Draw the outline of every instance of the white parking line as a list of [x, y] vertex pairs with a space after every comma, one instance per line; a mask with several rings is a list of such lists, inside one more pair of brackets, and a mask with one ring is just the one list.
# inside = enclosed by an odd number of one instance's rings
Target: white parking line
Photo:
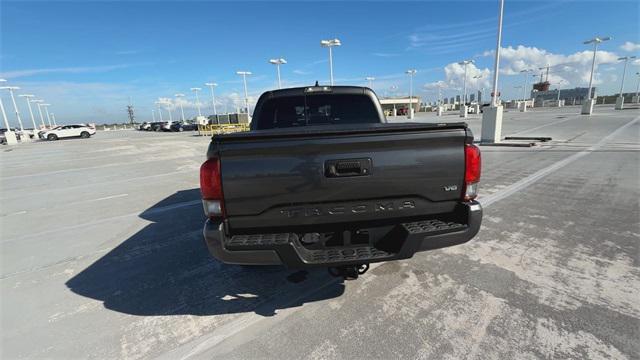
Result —
[[500, 190], [500, 191], [483, 198], [480, 198], [479, 201], [483, 207], [487, 207], [494, 203], [507, 197], [533, 184], [544, 177], [567, 165], [592, 152], [600, 148], [614, 137], [620, 134], [628, 128], [640, 120], [640, 117], [636, 117], [635, 119], [620, 127], [602, 139], [594, 145], [578, 153], [576, 153], [570, 156], [536, 172]]
[[132, 213], [105, 218], [99, 220], [68, 226], [58, 228], [35, 233], [32, 233], [14, 238], [8, 239], [2, 239], [1, 243], [6, 243], [24, 239], [46, 235], [59, 232], [89, 227], [108, 222], [129, 217], [137, 217], [142, 215], [140, 214], [148, 215], [161, 213], [180, 208], [202, 204], [202, 200], [198, 199], [198, 200], [187, 201], [152, 209], [145, 211]]
[[511, 136], [520, 134], [532, 131], [538, 130], [542, 128], [548, 127], [548, 126], [560, 124], [571, 120], [574, 120], [578, 117], [570, 117], [568, 118], [552, 122], [538, 126], [528, 129], [523, 129], [525, 130], [518, 131], [506, 136]]

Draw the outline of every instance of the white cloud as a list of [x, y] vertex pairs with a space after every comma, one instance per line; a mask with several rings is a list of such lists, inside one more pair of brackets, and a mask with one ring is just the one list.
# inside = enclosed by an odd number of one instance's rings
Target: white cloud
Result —
[[[439, 87], [443, 89], [454, 90], [461, 90], [464, 86], [464, 66], [456, 62], [448, 64], [444, 68], [445, 80], [442, 80], [425, 84], [424, 87], [427, 90], [437, 89]], [[489, 88], [491, 71], [488, 68], [480, 69], [474, 64], [472, 63], [467, 65], [467, 80], [466, 78], [467, 93], [469, 94], [480, 88]]]
[[402, 55], [398, 53], [387, 53], [375, 52], [371, 54], [373, 55], [373, 56], [386, 58], [393, 57], [397, 57]]
[[[593, 50], [586, 50], [568, 55], [556, 54], [534, 47], [529, 47], [520, 45], [514, 48], [510, 46], [501, 49], [501, 64], [500, 73], [506, 75], [518, 75], [522, 70], [531, 69], [535, 70], [534, 73], [542, 71], [538, 69], [542, 67], [550, 66], [549, 80], [552, 84], [556, 84], [561, 80], [565, 81], [564, 86], [585, 86], [589, 80], [591, 64], [593, 56]], [[618, 55], [609, 51], [598, 50], [595, 63], [599, 64], [616, 63]], [[600, 84], [602, 81], [600, 74], [596, 73], [594, 77], [594, 84]], [[482, 56], [493, 56], [494, 51], [485, 51]]]
[[126, 68], [134, 66], [146, 65], [148, 64], [118, 64], [114, 65], [98, 66], [78, 67], [56, 68], [26, 69], [24, 70], [15, 70], [1, 73], [0, 76], [7, 79], [25, 77], [44, 74], [55, 73], [96, 73], [113, 71], [114, 70]]
[[621, 49], [627, 52], [632, 52], [640, 50], [640, 44], [628, 41], [619, 47]]

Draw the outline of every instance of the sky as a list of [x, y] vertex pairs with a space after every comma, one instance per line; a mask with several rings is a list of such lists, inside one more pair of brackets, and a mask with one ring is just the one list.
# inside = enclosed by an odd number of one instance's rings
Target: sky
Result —
[[[163, 112], [166, 121], [168, 109], [177, 120], [181, 103], [188, 118], [197, 115], [193, 86], [203, 88], [199, 94], [204, 114], [212, 114], [211, 93], [204, 83], [214, 81], [218, 112], [232, 111], [243, 102], [243, 83], [236, 71], [251, 71], [248, 81], [250, 103], [254, 103], [261, 93], [277, 87], [275, 66], [268, 63], [268, 59], [283, 58], [288, 62], [281, 67], [283, 87], [304, 86], [329, 82], [328, 50], [320, 46], [320, 40], [338, 38], [343, 45], [334, 49], [334, 76], [336, 85], [366, 85], [365, 77], [375, 77], [373, 88], [379, 96], [406, 95], [410, 91], [406, 69], [416, 69], [413, 91], [425, 101], [437, 100], [439, 86], [444, 96], [451, 97], [462, 93], [464, 69], [457, 62], [470, 59], [475, 61], [467, 69], [467, 87], [470, 92], [480, 88], [490, 89], [496, 41], [498, 0], [454, 1], [369, 2], [353, 1], [298, 2], [130, 1], [86, 2], [24, 1], [3, 0], [0, 4], [0, 75], [9, 85], [22, 87], [16, 94], [33, 94], [47, 102], [59, 123], [87, 122], [110, 123], [127, 121], [126, 105], [131, 101], [138, 121], [150, 121], [157, 101], [166, 102]], [[582, 43], [596, 36], [612, 36], [611, 40], [600, 45], [597, 58], [599, 64], [595, 78], [598, 94], [612, 94], [619, 91], [622, 69], [621, 56], [640, 56], [639, 1], [522, 1], [506, 0], [500, 73], [500, 89], [504, 100], [518, 97], [525, 79], [520, 70], [551, 66], [549, 80], [554, 88], [587, 87], [593, 47]], [[635, 91], [640, 62], [636, 59], [628, 64], [625, 92]], [[8, 90], [0, 93], [12, 126], [17, 122]], [[24, 98], [17, 98], [20, 113], [29, 122], [27, 103]], [[185, 98], [175, 99], [177, 93], [185, 94]]]

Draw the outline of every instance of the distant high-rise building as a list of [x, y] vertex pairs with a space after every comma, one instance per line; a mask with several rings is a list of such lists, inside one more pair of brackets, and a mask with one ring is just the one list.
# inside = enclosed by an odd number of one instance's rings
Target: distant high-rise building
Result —
[[477, 95], [478, 103], [482, 103], [482, 91], [478, 90]]
[[444, 100], [444, 104], [449, 104], [449, 99], [445, 97]]
[[474, 102], [475, 98], [475, 93], [474, 95], [473, 93], [469, 95], [469, 102]]
[[459, 103], [461, 102], [461, 97], [460, 95], [456, 95], [455, 100], [458, 104]]
[[450, 104], [455, 104], [455, 99], [456, 98], [452, 97], [450, 99]]

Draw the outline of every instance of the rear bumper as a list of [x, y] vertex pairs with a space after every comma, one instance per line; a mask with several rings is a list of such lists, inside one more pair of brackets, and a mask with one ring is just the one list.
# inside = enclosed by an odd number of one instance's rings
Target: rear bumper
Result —
[[[458, 212], [463, 213], [466, 224], [453, 224], [454, 226], [440, 226], [444, 222], [420, 221], [399, 224], [395, 227], [391, 237], [403, 246], [391, 252], [371, 247], [340, 247], [320, 253], [316, 251], [310, 251], [300, 244], [296, 234], [286, 233], [228, 237], [225, 233], [224, 224], [220, 221], [206, 220], [203, 233], [205, 241], [210, 253], [217, 259], [225, 263], [247, 265], [274, 265], [283, 264], [292, 268], [327, 266], [340, 266], [396, 260], [410, 258], [417, 252], [437, 249], [461, 244], [470, 240], [478, 233], [482, 219], [482, 207], [478, 202], [460, 203]], [[234, 250], [229, 249], [229, 244], [233, 244]], [[243, 243], [239, 250], [237, 244]]]

